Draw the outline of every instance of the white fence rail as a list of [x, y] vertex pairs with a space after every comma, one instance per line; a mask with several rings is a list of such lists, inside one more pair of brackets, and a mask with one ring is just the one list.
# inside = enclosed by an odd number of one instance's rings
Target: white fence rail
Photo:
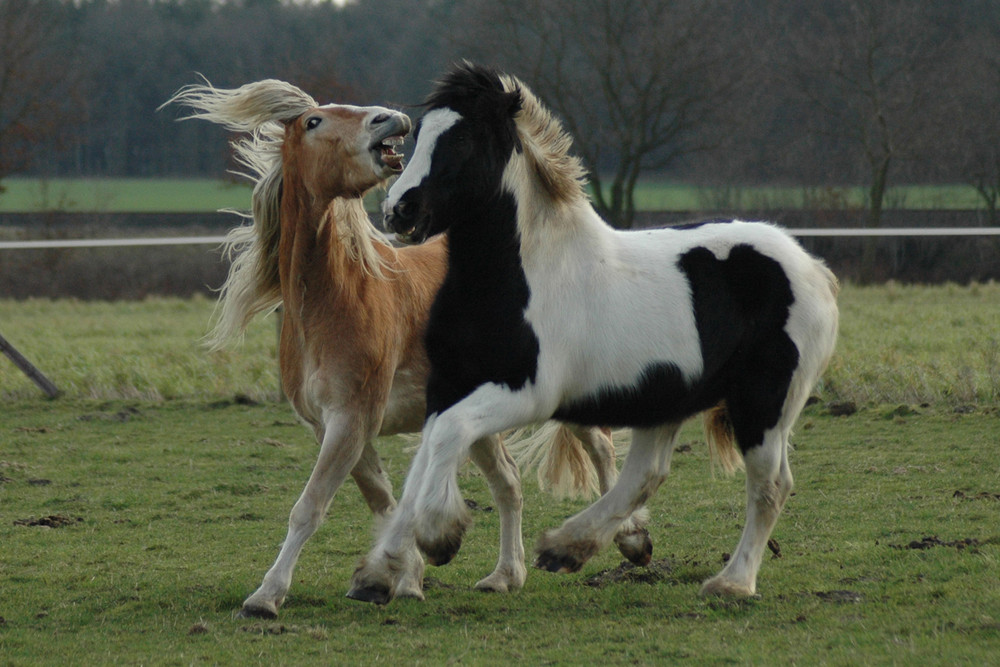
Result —
[[[48, 240], [0, 241], [0, 250], [56, 249], [67, 248], [98, 248], [185, 245], [220, 245], [225, 240], [224, 236], [198, 236], [190, 237], [133, 238], [123, 239], [72, 239]], [[948, 228], [880, 228], [826, 229], [816, 228], [792, 229], [786, 230], [792, 235], [802, 237], [933, 237], [956, 236], [1000, 236], [1000, 227], [952, 227]]]

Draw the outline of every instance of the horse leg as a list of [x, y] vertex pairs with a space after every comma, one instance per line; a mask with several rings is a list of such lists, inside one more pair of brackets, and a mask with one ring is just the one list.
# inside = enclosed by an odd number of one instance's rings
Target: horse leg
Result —
[[[613, 487], [617, 479], [616, 455], [610, 429], [601, 429], [572, 425], [570, 428], [583, 445], [597, 472], [600, 494], [604, 495]], [[652, 543], [646, 528], [649, 518], [648, 510], [643, 506], [628, 517], [621, 525], [614, 538], [615, 543], [622, 555], [635, 564], [643, 566], [650, 562], [652, 553]]]
[[635, 430], [631, 447], [620, 477], [614, 487], [586, 509], [567, 520], [558, 529], [544, 533], [540, 539], [537, 547], [536, 567], [554, 572], [571, 572], [579, 570], [582, 565], [615, 537], [624, 521], [645, 504], [669, 473], [670, 461], [679, 424], [672, 424], [654, 429]]
[[768, 540], [784, 504], [792, 490], [793, 480], [788, 462], [788, 428], [775, 427], [764, 432], [763, 443], [743, 453], [746, 470], [747, 520], [738, 547], [721, 572], [705, 582], [700, 591], [701, 595], [715, 595], [735, 597], [746, 597], [754, 595], [756, 590], [756, 578]]
[[377, 543], [355, 571], [348, 597], [384, 605], [394, 596], [399, 574], [412, 545], [416, 542], [432, 564], [444, 565], [457, 553], [465, 529], [469, 522], [468, 510], [459, 491], [456, 477], [459, 466], [469, 454], [473, 443], [485, 436], [537, 420], [533, 404], [527, 397], [509, 394], [508, 390], [485, 384], [464, 400], [440, 414], [432, 415], [424, 425], [422, 442], [411, 464], [400, 503], [380, 533]]
[[[365, 447], [361, 457], [351, 473], [369, 508], [377, 519], [384, 517], [395, 508], [396, 503], [393, 497], [391, 483], [382, 469], [379, 456], [369, 442]], [[411, 597], [423, 600], [422, 584], [424, 567], [422, 559], [414, 544], [412, 552], [405, 561], [409, 568], [401, 572], [396, 593], [397, 597]]]
[[492, 495], [499, 509], [501, 526], [500, 533], [500, 552], [498, 562], [493, 573], [476, 583], [475, 588], [482, 591], [505, 592], [522, 587], [526, 578], [525, 556], [521, 528], [521, 514], [523, 503], [519, 473], [516, 465], [500, 439], [496, 435], [478, 439], [469, 450], [473, 461], [484, 473]]
[[288, 531], [275, 562], [265, 575], [261, 586], [244, 601], [240, 615], [246, 617], [275, 618], [290, 586], [295, 565], [305, 543], [314, 533], [322, 521], [335, 493], [358, 462], [370, 434], [362, 432], [357, 419], [350, 415], [331, 412], [327, 417], [319, 455], [306, 486], [290, 512]]
[[361, 561], [352, 576], [351, 586], [346, 596], [350, 599], [382, 605], [386, 604], [395, 597], [397, 584], [402, 581], [405, 573], [423, 569], [423, 560], [417, 551], [412, 529], [414, 504], [420, 484], [420, 480], [426, 469], [429, 457], [429, 450], [426, 444], [428, 424], [425, 424], [423, 439], [411, 462], [399, 504], [389, 515], [379, 533], [375, 545]]
[[413, 534], [418, 546], [432, 565], [443, 565], [449, 562], [459, 550], [465, 530], [471, 520], [457, 483], [458, 469], [468, 456], [472, 444], [481, 438], [529, 423], [537, 420], [536, 406], [530, 396], [511, 392], [496, 385], [482, 385], [466, 398], [429, 420], [425, 427], [428, 456], [426, 468], [419, 480], [420, 486], [413, 510]]

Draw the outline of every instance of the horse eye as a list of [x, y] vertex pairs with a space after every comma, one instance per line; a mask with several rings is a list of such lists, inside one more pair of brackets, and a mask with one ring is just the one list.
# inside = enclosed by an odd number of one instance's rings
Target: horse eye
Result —
[[306, 122], [306, 129], [309, 130], [315, 129], [323, 120], [319, 117], [314, 117], [309, 118]]

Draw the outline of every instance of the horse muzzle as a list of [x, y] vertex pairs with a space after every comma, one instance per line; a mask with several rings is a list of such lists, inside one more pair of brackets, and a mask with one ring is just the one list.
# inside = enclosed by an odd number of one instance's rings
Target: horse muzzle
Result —
[[401, 200], [385, 213], [384, 224], [386, 229], [395, 233], [397, 238], [401, 242], [409, 244], [418, 244], [426, 240], [428, 227], [426, 216], [420, 216], [420, 207], [416, 202]]

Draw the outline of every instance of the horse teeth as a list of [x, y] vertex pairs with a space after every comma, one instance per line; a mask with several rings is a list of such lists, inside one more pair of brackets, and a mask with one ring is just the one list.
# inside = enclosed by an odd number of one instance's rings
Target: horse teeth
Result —
[[395, 146], [401, 145], [404, 143], [404, 139], [399, 136], [393, 136], [382, 140], [382, 144], [390, 147]]

